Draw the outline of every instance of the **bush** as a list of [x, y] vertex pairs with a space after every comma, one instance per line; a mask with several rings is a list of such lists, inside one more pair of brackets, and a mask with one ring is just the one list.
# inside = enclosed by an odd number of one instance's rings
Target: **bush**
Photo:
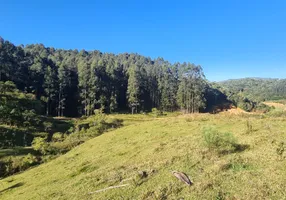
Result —
[[21, 171], [31, 166], [33, 166], [39, 163], [39, 161], [37, 157], [29, 153], [30, 154], [28, 154], [22, 158], [22, 166]]
[[33, 139], [32, 145], [33, 149], [40, 152], [41, 154], [45, 155], [49, 153], [50, 149], [50, 145], [49, 145], [47, 141], [46, 143], [46, 139], [41, 137], [37, 137]]
[[36, 114], [34, 110], [25, 110], [22, 114], [23, 118], [23, 122], [24, 120], [23, 124], [25, 127], [36, 126], [34, 125], [39, 125], [41, 121], [37, 114]]
[[65, 138], [65, 134], [64, 134], [60, 132], [57, 132], [53, 134], [52, 139], [53, 142], [60, 142], [64, 140]]
[[157, 117], [160, 116], [164, 115], [163, 114], [163, 112], [162, 111], [157, 109], [158, 108], [152, 108], [152, 110], [151, 114]]
[[[32, 143], [33, 149], [39, 152], [43, 155], [53, 155], [65, 153], [89, 139], [100, 135], [104, 132], [110, 129], [120, 127], [123, 121], [118, 119], [107, 119], [106, 115], [100, 110], [96, 110], [96, 115], [87, 118], [82, 120], [76, 125], [76, 129], [73, 133], [69, 134], [64, 134], [60, 132], [54, 133], [51, 139], [51, 142], [47, 142], [48, 133], [43, 132], [36, 135], [41, 137], [35, 137]], [[51, 125], [46, 123], [44, 127], [52, 127]], [[46, 131], [50, 131], [47, 128]]]
[[235, 150], [237, 146], [236, 140], [232, 133], [228, 132], [220, 132], [214, 128], [210, 127], [203, 129], [203, 136], [205, 144], [210, 150], [216, 150], [220, 152], [231, 152]]
[[44, 122], [43, 124], [45, 132], [50, 132], [52, 130], [53, 126], [54, 125], [50, 122]]
[[23, 157], [10, 157], [6, 160], [4, 161], [0, 161], [0, 177], [3, 177], [11, 175], [18, 172], [23, 171], [31, 167], [32, 166], [39, 164], [40, 162], [38, 158], [30, 153]]
[[261, 103], [260, 102], [257, 106], [256, 104], [255, 110], [256, 112], [260, 112], [265, 113], [269, 112], [274, 109], [275, 109], [273, 106], [271, 107], [265, 104]]
[[86, 135], [84, 130], [82, 130], [82, 131], [70, 134], [62, 141], [53, 142], [49, 143], [49, 147], [48, 152], [51, 154], [60, 154], [65, 153], [77, 146], [81, 144], [85, 141], [90, 138]]
[[241, 108], [242, 109], [247, 112], [251, 112], [254, 107], [253, 102], [251, 102], [248, 100], [242, 100], [244, 101], [240, 101], [237, 103], [237, 107]]

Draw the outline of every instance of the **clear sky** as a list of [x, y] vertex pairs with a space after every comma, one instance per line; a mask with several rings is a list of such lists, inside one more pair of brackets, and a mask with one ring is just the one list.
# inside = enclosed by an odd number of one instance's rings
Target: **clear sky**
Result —
[[208, 79], [218, 81], [232, 78], [251, 77], [269, 77], [286, 78], [286, 0], [190, 0], [186, 1], [178, 0], [173, 1], [149, 0], [85, 0], [77, 1], [49, 0], [45, 1], [39, 0], [0, 0], [0, 36], [17, 45], [21, 44], [42, 43], [46, 46], [52, 46], [56, 48], [73, 49], [99, 50], [103, 52], [119, 53], [128, 52], [135, 52], [152, 58], [161, 57], [171, 62], [191, 62], [202, 66]]

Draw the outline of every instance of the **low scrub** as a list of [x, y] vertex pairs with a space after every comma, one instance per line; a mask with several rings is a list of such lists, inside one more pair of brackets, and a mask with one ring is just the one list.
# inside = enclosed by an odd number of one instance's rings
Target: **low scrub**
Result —
[[9, 158], [0, 161], [0, 177], [5, 177], [13, 174], [19, 172], [23, 171], [31, 167], [40, 163], [40, 161], [39, 157], [37, 157], [29, 153], [26, 156], [22, 157], [16, 157], [10, 156]]
[[156, 117], [162, 116], [163, 114], [164, 113], [160, 110], [156, 108], [152, 108], [151, 115], [155, 116]]
[[203, 137], [205, 145], [211, 150], [217, 151], [221, 153], [228, 152], [232, 152], [236, 150], [238, 146], [237, 141], [233, 134], [230, 132], [221, 132], [218, 130], [212, 127], [208, 127], [203, 129]]
[[233, 158], [232, 157], [228, 164], [225, 165], [221, 168], [224, 170], [231, 170], [235, 172], [243, 171], [244, 170], [250, 170], [252, 167], [247, 159], [245, 159], [240, 156], [235, 155]]
[[98, 111], [97, 114], [81, 121], [77, 124], [75, 130], [70, 134], [65, 134], [58, 132], [53, 134], [50, 142], [46, 137], [38, 137], [34, 138], [32, 145], [34, 150], [38, 151], [43, 155], [54, 155], [61, 154], [65, 153], [89, 139], [96, 137], [100, 135], [106, 131], [110, 129], [120, 127], [122, 124], [122, 120], [114, 119], [108, 119], [104, 113]]
[[279, 109], [275, 109], [273, 110], [272, 110], [266, 114], [270, 117], [286, 117], [286, 111], [284, 110]]
[[255, 111], [258, 112], [263, 113], [267, 113], [275, 109], [273, 106], [269, 106], [263, 103], [260, 103], [255, 106]]

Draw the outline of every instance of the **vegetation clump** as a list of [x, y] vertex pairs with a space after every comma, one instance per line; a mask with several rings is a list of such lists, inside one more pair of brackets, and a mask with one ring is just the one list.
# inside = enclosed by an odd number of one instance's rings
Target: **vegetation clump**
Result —
[[283, 159], [284, 153], [286, 149], [286, 146], [285, 142], [281, 141], [278, 145], [277, 149], [276, 147], [276, 152], [280, 159]]
[[23, 171], [31, 167], [40, 163], [41, 162], [39, 158], [40, 157], [35, 156], [30, 153], [29, 152], [26, 156], [20, 157], [13, 157], [11, 156], [3, 160], [0, 160], [0, 177], [5, 177], [13, 174], [19, 172]]
[[152, 108], [152, 110], [151, 114], [156, 117], [162, 116], [163, 114], [164, 113], [160, 110], [156, 108]]
[[213, 127], [207, 127], [203, 129], [203, 137], [205, 145], [207, 146], [209, 150], [221, 152], [220, 153], [228, 152], [232, 152], [236, 150], [238, 145], [237, 142], [236, 138], [234, 136], [231, 132], [221, 132]]
[[243, 158], [243, 157], [235, 155], [236, 156], [232, 157], [229, 163], [223, 166], [223, 169], [232, 170], [235, 172], [237, 172], [250, 169], [251, 167], [251, 166], [248, 161], [248, 160]]
[[53, 134], [50, 141], [48, 141], [47, 137], [38, 137], [34, 138], [32, 145], [34, 150], [38, 151], [43, 155], [51, 154], [54, 155], [65, 153], [87, 140], [95, 137], [100, 135], [109, 129], [114, 128], [121, 127], [122, 121], [115, 119], [108, 119], [106, 115], [102, 110], [96, 110], [94, 115], [82, 120], [78, 120], [76, 125], [77, 129], [73, 130], [73, 132], [65, 134], [57, 132]]

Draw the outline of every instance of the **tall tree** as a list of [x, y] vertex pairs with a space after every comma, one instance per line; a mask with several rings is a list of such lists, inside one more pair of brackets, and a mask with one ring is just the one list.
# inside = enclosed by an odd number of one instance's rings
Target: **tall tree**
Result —
[[139, 71], [138, 66], [134, 65], [133, 64], [129, 70], [128, 87], [127, 91], [129, 107], [131, 108], [132, 112], [133, 115], [134, 111], [137, 113], [137, 109], [140, 104], [140, 100], [139, 98], [140, 92]]
[[51, 107], [52, 103], [54, 103], [57, 92], [57, 75], [55, 69], [54, 70], [51, 66], [47, 66], [46, 71], [44, 77], [44, 81], [43, 85], [45, 94], [46, 106], [46, 114], [47, 116], [51, 114]]
[[80, 60], [78, 65], [79, 79], [80, 96], [82, 100], [83, 101], [81, 101], [83, 105], [84, 115], [87, 116], [89, 115], [90, 104], [89, 95], [88, 96], [89, 90], [90, 72], [89, 66], [86, 60], [85, 59], [81, 59], [83, 60]]
[[206, 86], [205, 77], [200, 66], [196, 66], [188, 64], [186, 71], [182, 74], [180, 83], [177, 95], [178, 101], [179, 106], [180, 105], [181, 109], [188, 113], [193, 113], [201, 111], [199, 110], [205, 107], [205, 103], [204, 94]]
[[58, 114], [56, 115], [60, 116], [64, 116], [64, 111], [66, 103], [67, 94], [69, 85], [70, 85], [70, 77], [69, 70], [68, 70], [66, 65], [64, 63], [60, 65], [58, 69], [58, 79], [59, 83], [58, 96], [58, 106], [57, 110]]

